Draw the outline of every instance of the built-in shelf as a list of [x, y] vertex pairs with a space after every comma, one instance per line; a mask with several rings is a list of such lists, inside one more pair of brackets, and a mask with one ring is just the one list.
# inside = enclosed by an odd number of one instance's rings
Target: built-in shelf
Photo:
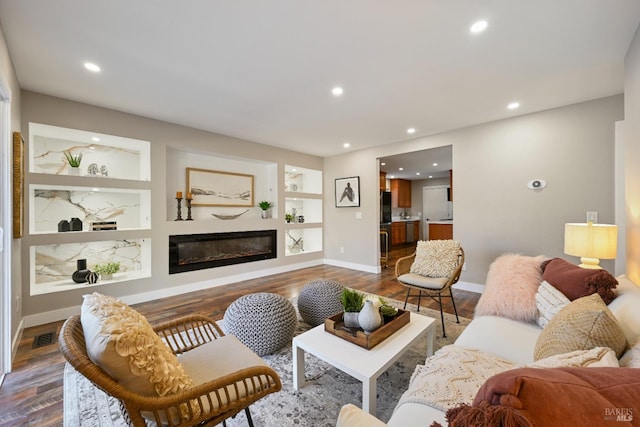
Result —
[[[28, 232], [24, 239], [29, 257], [28, 277], [31, 296], [146, 278], [151, 276], [151, 201], [150, 142], [140, 140], [34, 123], [29, 123], [28, 173]], [[121, 269], [112, 280], [100, 280], [94, 284], [77, 284], [70, 279], [79, 259], [86, 259], [90, 271], [97, 264], [120, 261]], [[62, 231], [61, 221], [71, 221], [74, 217], [82, 222], [82, 231]], [[74, 170], [68, 165], [64, 152], [82, 156], [80, 167]], [[115, 222], [116, 230], [98, 230], [99, 223]]]
[[286, 256], [293, 256], [312, 253], [323, 252], [323, 228], [322, 171], [289, 165], [285, 165], [284, 189], [285, 193], [285, 214], [294, 216], [293, 221], [286, 224], [284, 242]]
[[93, 270], [97, 264], [102, 264], [108, 262], [120, 262], [120, 272], [115, 274], [113, 280], [99, 280], [94, 286], [133, 280], [151, 276], [150, 256], [151, 252], [151, 239], [129, 239], [125, 240], [115, 240], [93, 241], [63, 244], [35, 245], [30, 247], [31, 272], [30, 285], [31, 295], [37, 295], [68, 290], [91, 286], [87, 283], [77, 284], [70, 279], [75, 270], [77, 269], [77, 259], [87, 259], [87, 269]]

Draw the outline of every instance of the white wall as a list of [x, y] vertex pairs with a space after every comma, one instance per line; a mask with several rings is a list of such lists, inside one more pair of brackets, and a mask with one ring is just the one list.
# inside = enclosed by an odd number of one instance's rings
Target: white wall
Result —
[[638, 164], [640, 157], [640, 26], [639, 26], [625, 58], [625, 115], [624, 130], [625, 164], [626, 222], [627, 246], [627, 274], [635, 283], [640, 284], [640, 168]]
[[[19, 85], [8, 50], [5, 37], [0, 28], [0, 74], [4, 84], [8, 85], [11, 92], [10, 112], [11, 118], [11, 127], [10, 132], [21, 131], [20, 122], [20, 118], [21, 94]], [[15, 335], [19, 327], [21, 316], [20, 303], [21, 287], [20, 259], [19, 255], [21, 247], [21, 243], [19, 239], [13, 239], [11, 250], [13, 254], [12, 265], [5, 268], [11, 268], [11, 281], [12, 285], [11, 298], [11, 307], [19, 307], [11, 312], [11, 334]], [[10, 215], [12, 210], [3, 208], [3, 215]], [[11, 150], [6, 152], [0, 153], [1, 156], [12, 156]], [[4, 231], [10, 235], [13, 230], [9, 229]]]
[[[467, 267], [461, 278], [462, 282], [484, 284], [489, 264], [499, 255], [506, 252], [516, 252], [530, 255], [563, 256], [563, 223], [585, 221], [586, 211], [597, 211], [601, 223], [613, 223], [614, 216], [614, 122], [623, 118], [623, 97], [619, 95], [602, 99], [458, 130], [432, 136], [325, 159], [325, 181], [328, 185], [341, 176], [361, 175], [361, 208], [338, 209], [328, 202], [334, 191], [326, 191], [325, 223], [332, 225], [325, 227], [325, 257], [337, 264], [365, 265], [369, 270], [378, 264], [378, 181], [377, 158], [407, 152], [453, 144], [454, 238], [461, 241], [465, 248]], [[548, 185], [544, 191], [535, 192], [527, 188], [527, 182], [535, 178], [547, 179]], [[613, 261], [602, 261], [602, 266], [613, 272]], [[362, 211], [362, 220], [354, 219], [357, 211]], [[346, 249], [343, 254], [338, 250], [342, 244]]]

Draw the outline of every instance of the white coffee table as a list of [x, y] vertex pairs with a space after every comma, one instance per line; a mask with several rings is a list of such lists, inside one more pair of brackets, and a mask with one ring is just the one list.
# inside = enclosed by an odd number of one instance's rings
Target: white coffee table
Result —
[[427, 334], [427, 352], [425, 358], [433, 354], [435, 319], [410, 312], [410, 322], [392, 335], [370, 350], [361, 347], [325, 331], [323, 324], [293, 338], [292, 348], [293, 354], [293, 374], [294, 388], [297, 390], [305, 384], [305, 352], [312, 354], [362, 382], [363, 386], [363, 398], [362, 409], [376, 416], [376, 394], [377, 378], [399, 359], [406, 350], [423, 335]]

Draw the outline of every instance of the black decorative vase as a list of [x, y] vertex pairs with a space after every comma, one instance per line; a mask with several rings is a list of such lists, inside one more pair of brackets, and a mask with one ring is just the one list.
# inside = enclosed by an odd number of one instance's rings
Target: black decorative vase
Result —
[[83, 283], [87, 282], [87, 278], [91, 271], [87, 269], [86, 259], [78, 259], [77, 262], [77, 270], [72, 275], [72, 280], [76, 283]]

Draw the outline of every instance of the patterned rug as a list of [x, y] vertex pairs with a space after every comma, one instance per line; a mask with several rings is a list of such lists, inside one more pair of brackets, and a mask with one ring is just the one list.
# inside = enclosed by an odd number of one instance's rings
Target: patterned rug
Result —
[[[362, 383], [310, 354], [306, 354], [305, 365], [306, 384], [299, 390], [293, 390], [291, 345], [263, 358], [280, 375], [283, 386], [282, 391], [270, 395], [253, 404], [250, 409], [255, 426], [267, 427], [277, 426], [314, 427], [334, 427], [341, 405], [352, 403], [361, 407], [362, 393]], [[126, 427], [117, 402], [105, 394], [67, 364], [64, 375], [64, 427]], [[416, 366], [424, 363], [426, 352], [426, 340], [421, 339], [408, 350], [397, 362], [377, 379], [377, 417], [387, 422], [403, 392], [407, 389], [410, 378]], [[455, 316], [444, 313], [447, 338], [443, 338], [439, 312], [421, 307], [420, 314], [432, 317], [437, 320], [435, 332], [436, 336], [434, 351], [446, 345], [453, 343], [471, 320], [460, 317], [460, 324], [455, 322]], [[243, 411], [233, 419], [227, 420], [227, 427], [244, 427], [248, 425]], [[302, 333], [310, 327], [300, 320], [295, 334]], [[392, 300], [386, 301], [402, 309], [402, 302]], [[408, 305], [407, 309], [415, 312], [415, 305]]]

